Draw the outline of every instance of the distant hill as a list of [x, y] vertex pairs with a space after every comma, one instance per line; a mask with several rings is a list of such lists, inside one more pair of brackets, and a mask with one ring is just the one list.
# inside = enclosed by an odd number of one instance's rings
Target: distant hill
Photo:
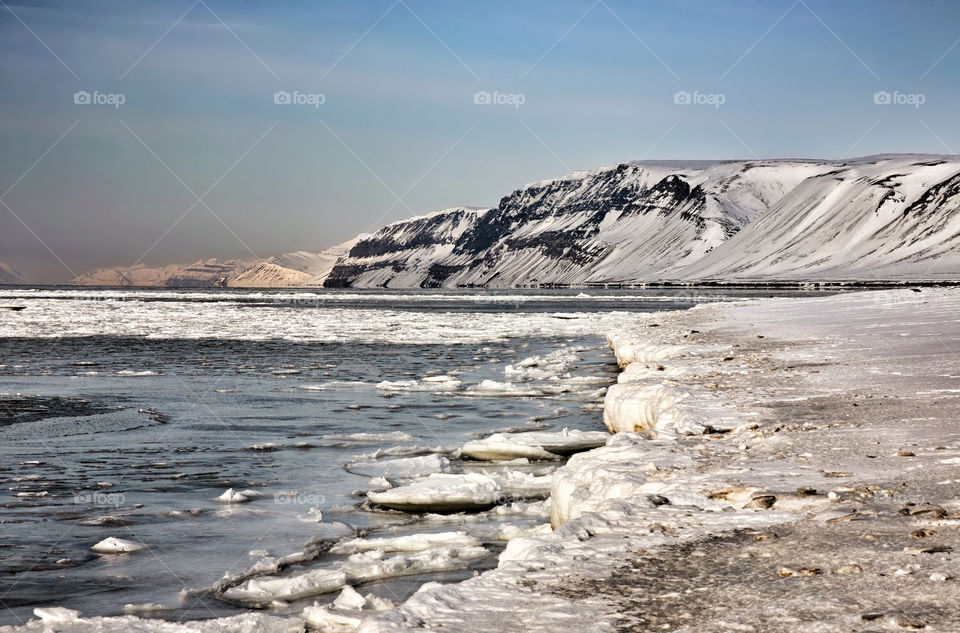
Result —
[[259, 261], [253, 259], [220, 261], [214, 258], [185, 265], [170, 265], [162, 267], [149, 267], [141, 264], [133, 267], [112, 267], [100, 268], [85, 272], [72, 280], [72, 284], [93, 286], [180, 287], [270, 287], [321, 286], [337, 260], [348, 252], [355, 239], [318, 253], [299, 251]]

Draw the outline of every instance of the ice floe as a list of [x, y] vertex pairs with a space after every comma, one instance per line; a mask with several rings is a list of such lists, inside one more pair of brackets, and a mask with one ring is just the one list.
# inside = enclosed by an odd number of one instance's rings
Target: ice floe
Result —
[[80, 615], [79, 611], [61, 607], [42, 607], [33, 609], [33, 613], [44, 623], [51, 624], [57, 623], [58, 624], [77, 621]]
[[442, 547], [472, 547], [479, 546], [480, 542], [475, 538], [461, 531], [454, 532], [423, 533], [387, 538], [360, 538], [340, 543], [331, 548], [330, 552], [336, 554], [351, 554], [375, 550], [381, 550], [385, 552], [409, 552], [422, 551]]
[[97, 543], [91, 547], [91, 551], [101, 554], [122, 554], [138, 552], [147, 548], [143, 545], [135, 542], [114, 537], [109, 537]]
[[473, 459], [492, 461], [502, 461], [520, 458], [535, 459], [552, 459], [603, 446], [609, 438], [609, 434], [601, 431], [583, 431], [564, 428], [558, 432], [550, 432], [536, 431], [504, 434], [496, 433], [486, 438], [472, 441], [462, 446], [462, 454]]
[[227, 488], [222, 494], [215, 498], [216, 501], [225, 504], [238, 504], [247, 503], [261, 496], [261, 493], [250, 490], [237, 491], [232, 488]]
[[487, 549], [475, 546], [434, 548], [423, 551], [399, 553], [388, 557], [383, 550], [372, 550], [353, 554], [337, 567], [316, 569], [292, 576], [275, 576], [254, 578], [224, 592], [224, 597], [230, 600], [260, 604], [278, 600], [290, 601], [340, 590], [347, 585], [425, 573], [465, 569], [471, 560], [488, 555]]
[[132, 615], [113, 617], [81, 617], [77, 611], [60, 607], [45, 607], [34, 610], [38, 618], [18, 627], [0, 627], [0, 631], [22, 633], [114, 633], [252, 633], [303, 633], [303, 620], [250, 613], [227, 617], [178, 623], [151, 618], [142, 618]]
[[459, 380], [450, 376], [443, 375], [422, 378], [420, 381], [414, 380], [382, 381], [375, 386], [378, 390], [390, 392], [443, 392], [456, 391], [461, 388], [463, 383]]
[[514, 471], [497, 474], [476, 473], [454, 474], [434, 474], [413, 483], [381, 492], [370, 492], [366, 495], [372, 503], [389, 508], [409, 512], [447, 513], [483, 510], [499, 504], [520, 500], [543, 499], [549, 494], [551, 476], [537, 476]]
[[381, 461], [370, 461], [366, 460], [347, 464], [346, 468], [349, 472], [374, 477], [381, 477], [393, 479], [400, 478], [406, 479], [444, 472], [450, 468], [450, 461], [445, 457], [434, 453], [426, 455]]
[[573, 349], [565, 347], [543, 356], [528, 357], [515, 364], [508, 364], [504, 371], [505, 375], [513, 381], [551, 380], [567, 373], [580, 359], [580, 355]]
[[536, 385], [521, 383], [502, 382], [486, 379], [462, 392], [465, 396], [478, 397], [531, 397], [547, 395], [555, 395], [569, 391], [569, 387], [561, 385]]
[[348, 615], [335, 612], [328, 608], [318, 604], [303, 608], [302, 617], [306, 625], [319, 630], [334, 633], [349, 633], [357, 631], [363, 620], [356, 615]]

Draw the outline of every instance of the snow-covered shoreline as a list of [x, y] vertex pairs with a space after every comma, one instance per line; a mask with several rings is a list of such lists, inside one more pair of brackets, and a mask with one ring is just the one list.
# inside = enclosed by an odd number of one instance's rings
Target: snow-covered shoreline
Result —
[[[943, 580], [959, 574], [936, 533], [955, 533], [960, 502], [944, 484], [960, 462], [959, 429], [939, 424], [960, 410], [960, 380], [948, 341], [957, 342], [960, 293], [948, 290], [900, 290], [811, 299], [761, 300], [733, 306], [703, 305], [684, 313], [650, 315], [648, 332], [618, 333], [609, 339], [624, 373], [606, 397], [605, 421], [616, 433], [605, 447], [575, 456], [555, 474], [551, 499], [553, 533], [511, 540], [496, 570], [456, 585], [428, 584], [397, 609], [362, 623], [361, 633], [411, 630], [538, 631], [581, 626], [588, 613], [591, 630], [648, 630], [841, 631], [871, 620], [900, 629], [922, 625], [931, 630], [946, 630], [957, 615]], [[711, 595], [709, 610], [687, 606], [705, 586], [684, 580], [690, 568], [727, 583], [708, 550], [726, 537], [738, 541], [737, 560], [747, 560], [739, 579], [753, 590], [725, 604]], [[874, 388], [906, 397], [920, 384], [941, 384], [936, 410], [925, 396], [913, 429], [897, 423], [899, 411], [881, 400], [883, 424], [859, 414]], [[663, 566], [680, 577], [671, 583], [643, 574], [645, 564]], [[781, 586], [794, 597], [773, 606], [759, 597]], [[938, 444], [926, 454], [910, 449], [924, 436]], [[779, 533], [803, 536], [805, 545], [779, 537]], [[816, 589], [842, 579], [846, 588]], [[927, 533], [937, 541], [924, 548]], [[907, 541], [899, 548], [883, 541]], [[898, 355], [908, 362], [899, 372]], [[906, 609], [896, 598], [911, 600]]]
[[[872, 622], [882, 630], [951, 630], [959, 615], [951, 579], [960, 573], [947, 544], [960, 536], [960, 495], [953, 493], [960, 478], [960, 369], [953, 352], [960, 340], [960, 292], [948, 288], [870, 292], [805, 299], [769, 299], [727, 304], [705, 304], [685, 312], [645, 314], [631, 332], [614, 332], [607, 338], [622, 372], [606, 396], [602, 420], [613, 434], [605, 446], [575, 455], [553, 475], [549, 505], [553, 531], [520, 533], [508, 543], [496, 569], [456, 584], [428, 583], [398, 608], [384, 612], [306, 608], [304, 617], [327, 630], [373, 632], [418, 630], [459, 631], [635, 630], [720, 631], [848, 631]], [[250, 615], [198, 624], [197, 630], [297, 630], [303, 621]], [[129, 616], [58, 624], [67, 630], [180, 630]], [[478, 450], [507, 456], [530, 445], [501, 446], [508, 433]], [[22, 630], [44, 630], [36, 620]]]

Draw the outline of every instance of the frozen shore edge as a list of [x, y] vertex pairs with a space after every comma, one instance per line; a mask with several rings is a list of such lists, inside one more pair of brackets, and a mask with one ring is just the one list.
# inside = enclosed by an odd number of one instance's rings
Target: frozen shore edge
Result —
[[[650, 314], [647, 332], [615, 332], [608, 338], [622, 372], [605, 397], [604, 422], [613, 435], [605, 447], [576, 455], [554, 475], [551, 499], [552, 534], [511, 540], [494, 570], [455, 585], [427, 584], [396, 610], [363, 622], [360, 633], [418, 630], [497, 631], [545, 631], [582, 627], [587, 617], [591, 631], [638, 630], [850, 631], [868, 621], [897, 630], [922, 626], [930, 630], [958, 615], [951, 605], [949, 580], [960, 571], [936, 555], [950, 553], [949, 545], [916, 543], [918, 539], [956, 535], [960, 519], [960, 500], [943, 489], [960, 460], [955, 420], [960, 409], [960, 379], [947, 340], [959, 340], [960, 293], [952, 289], [872, 291], [807, 299], [764, 299], [734, 304], [704, 304], [684, 312]], [[726, 537], [738, 542], [725, 566], [707, 552]], [[693, 603], [713, 584], [699, 611], [690, 603], [679, 609], [678, 599]], [[780, 592], [775, 604], [749, 597]], [[684, 579], [691, 568], [704, 574], [698, 583]], [[728, 578], [728, 567], [743, 566], [737, 578]], [[680, 578], [670, 584], [659, 577], [669, 571]], [[917, 447], [917, 437], [924, 438], [924, 454]], [[910, 401], [901, 408], [891, 396]], [[664, 569], [648, 575], [645, 566]]]
[[[960, 418], [960, 386], [950, 341], [960, 341], [960, 291], [945, 289], [878, 291], [809, 299], [765, 299], [733, 304], [704, 304], [685, 312], [648, 314], [644, 331], [611, 333], [607, 338], [622, 372], [605, 397], [603, 421], [612, 434], [606, 446], [573, 456], [555, 475], [551, 492], [551, 534], [512, 539], [495, 569], [455, 584], [427, 583], [396, 610], [344, 623], [343, 631], [548, 631], [563, 627], [590, 631], [645, 630], [702, 631], [847, 631], [873, 623], [882, 630], [944, 630], [959, 617], [952, 578], [960, 573], [946, 544], [960, 538], [960, 497], [952, 492], [960, 482], [960, 429], [946, 423]], [[49, 613], [59, 631], [170, 631], [170, 623], [136, 618], [83, 618], [72, 624], [70, 613]], [[199, 631], [295, 631], [303, 624], [295, 619], [249, 614], [183, 625]], [[21, 628], [0, 627], [0, 631], [41, 631], [44, 625], [34, 620]]]

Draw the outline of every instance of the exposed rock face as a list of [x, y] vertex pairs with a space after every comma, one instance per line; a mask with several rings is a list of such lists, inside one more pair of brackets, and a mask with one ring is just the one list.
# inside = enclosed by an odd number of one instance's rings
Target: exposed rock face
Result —
[[379, 230], [318, 253], [299, 251], [260, 261], [205, 261], [186, 266], [107, 268], [84, 273], [73, 283], [113, 286], [350, 287], [503, 287], [587, 285], [701, 281], [932, 279], [960, 277], [960, 158], [892, 154], [848, 160], [658, 161], [614, 167], [531, 184], [507, 195], [492, 209], [458, 207], [390, 224]]
[[477, 210], [458, 208], [391, 224], [357, 243], [326, 279], [327, 287], [495, 287], [624, 283], [710, 279], [797, 279], [870, 278], [960, 274], [960, 159], [924, 156], [881, 156], [845, 161], [774, 160], [629, 164], [529, 185], [503, 198], [495, 209]]

